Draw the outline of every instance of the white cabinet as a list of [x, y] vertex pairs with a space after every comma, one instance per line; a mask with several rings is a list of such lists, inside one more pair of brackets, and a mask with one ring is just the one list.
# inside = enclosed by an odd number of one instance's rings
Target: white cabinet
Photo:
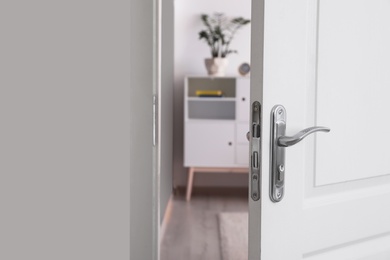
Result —
[[[248, 164], [249, 143], [247, 139], [246, 134], [249, 130], [248, 128], [250, 123], [246, 122], [237, 122], [236, 125], [236, 136], [235, 157], [235, 161], [237, 165], [243, 165], [247, 166]], [[249, 115], [249, 109], [248, 107], [247, 111], [248, 117]]]
[[237, 83], [236, 88], [236, 94], [237, 92], [236, 99], [237, 104], [236, 109], [236, 116], [237, 114], [236, 121], [239, 122], [244, 123], [248, 123], [249, 121], [250, 96], [250, 89], [249, 78], [244, 78], [246, 79], [237, 79], [236, 82]]
[[189, 176], [187, 188], [187, 201], [191, 195], [193, 173], [197, 171], [210, 171], [247, 172], [248, 162], [249, 144], [246, 138], [246, 134], [249, 130], [250, 86], [249, 78], [225, 77], [187, 77], [185, 81], [184, 108], [185, 106], [184, 121], [184, 166], [189, 167]]
[[226, 167], [234, 166], [235, 154], [234, 140], [235, 136], [234, 122], [216, 122], [212, 119], [211, 122], [201, 122], [203, 121], [188, 122], [185, 127], [186, 136], [185, 149], [186, 164], [190, 167]]

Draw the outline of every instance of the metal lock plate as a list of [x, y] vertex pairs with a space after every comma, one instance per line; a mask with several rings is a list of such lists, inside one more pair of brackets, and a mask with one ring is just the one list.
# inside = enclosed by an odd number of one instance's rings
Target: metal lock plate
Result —
[[260, 189], [261, 157], [261, 104], [257, 101], [252, 104], [252, 114], [250, 138], [250, 153], [251, 157], [250, 164], [250, 170], [251, 176], [250, 174], [251, 182], [250, 188], [251, 198], [255, 201], [260, 200]]
[[286, 131], [286, 112], [284, 106], [275, 106], [272, 111], [271, 134], [271, 153], [270, 182], [270, 197], [273, 202], [280, 202], [284, 195], [285, 166], [285, 148], [278, 145], [278, 141], [279, 137], [284, 136]]
[[281, 105], [276, 105], [273, 109], [271, 115], [271, 149], [270, 153], [271, 157], [270, 178], [270, 199], [274, 202], [279, 202], [283, 199], [285, 191], [285, 152], [285, 148], [296, 144], [305, 138], [309, 135], [316, 132], [328, 132], [331, 130], [327, 127], [317, 126], [307, 128], [297, 133], [293, 136], [285, 136], [286, 128], [286, 109]]

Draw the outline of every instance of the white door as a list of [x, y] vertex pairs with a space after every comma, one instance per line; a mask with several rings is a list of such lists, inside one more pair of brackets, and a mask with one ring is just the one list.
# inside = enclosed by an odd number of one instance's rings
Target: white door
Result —
[[[261, 147], [261, 198], [257, 201], [250, 199], [250, 259], [275, 260], [322, 259], [327, 260], [368, 259], [390, 259], [390, 139], [386, 137], [390, 131], [390, 25], [390, 1], [386, 0], [277, 0], [253, 1], [252, 33], [252, 77], [251, 102], [258, 101], [262, 104]], [[286, 135], [292, 135], [307, 127], [318, 125], [329, 127], [331, 132], [312, 134], [293, 146], [285, 148], [285, 163], [284, 196], [280, 202], [273, 202], [270, 198], [270, 177], [271, 111], [275, 105], [284, 105], [286, 112]]]

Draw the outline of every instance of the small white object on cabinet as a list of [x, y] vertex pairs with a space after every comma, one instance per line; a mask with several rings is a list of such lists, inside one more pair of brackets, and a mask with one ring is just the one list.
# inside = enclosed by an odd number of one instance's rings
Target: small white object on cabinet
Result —
[[189, 168], [188, 173], [187, 194], [186, 198], [188, 202], [191, 197], [194, 172], [248, 172], [249, 144], [246, 138], [246, 134], [249, 130], [250, 88], [250, 82], [249, 78], [237, 77], [186, 77], [185, 82], [184, 105], [185, 109], [184, 118], [184, 166]]

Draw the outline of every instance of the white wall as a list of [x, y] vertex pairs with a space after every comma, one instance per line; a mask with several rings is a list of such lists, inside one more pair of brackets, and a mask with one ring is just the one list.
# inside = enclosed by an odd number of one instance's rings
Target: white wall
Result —
[[[173, 182], [174, 186], [185, 186], [187, 178], [186, 170], [183, 166], [183, 97], [184, 77], [187, 75], [207, 75], [203, 60], [210, 57], [210, 53], [208, 45], [203, 41], [199, 40], [198, 32], [204, 28], [199, 16], [204, 13], [211, 14], [217, 12], [221, 12], [233, 17], [240, 16], [250, 19], [251, 15], [251, 0], [175, 0], [175, 38], [174, 43], [175, 47], [174, 58], [175, 63], [174, 106], [174, 171]], [[238, 54], [232, 54], [228, 56], [229, 62], [229, 66], [227, 69], [227, 75], [232, 76], [238, 76], [238, 66], [244, 62], [250, 62], [250, 24], [238, 31], [231, 45], [232, 49], [238, 50]], [[205, 179], [203, 174], [198, 174], [195, 179], [194, 186], [229, 186], [234, 185], [243, 186], [247, 186], [247, 181], [246, 176], [232, 175], [221, 180], [220, 175], [208, 175]]]
[[[208, 14], [212, 14], [216, 12], [221, 12], [233, 17], [242, 16], [249, 19], [251, 16], [250, 0], [199, 0], [195, 1], [191, 0], [175, 0], [175, 80], [181, 80], [186, 74], [197, 75], [202, 75], [206, 74], [204, 63], [204, 58], [210, 58], [209, 46], [203, 40], [199, 40], [198, 32], [205, 28], [199, 16], [204, 13]], [[237, 32], [236, 36], [232, 42], [231, 49], [237, 49], [239, 54], [232, 54], [228, 56], [230, 65], [227, 70], [227, 75], [238, 75], [237, 68], [241, 63], [250, 61], [250, 24], [245, 26]]]

